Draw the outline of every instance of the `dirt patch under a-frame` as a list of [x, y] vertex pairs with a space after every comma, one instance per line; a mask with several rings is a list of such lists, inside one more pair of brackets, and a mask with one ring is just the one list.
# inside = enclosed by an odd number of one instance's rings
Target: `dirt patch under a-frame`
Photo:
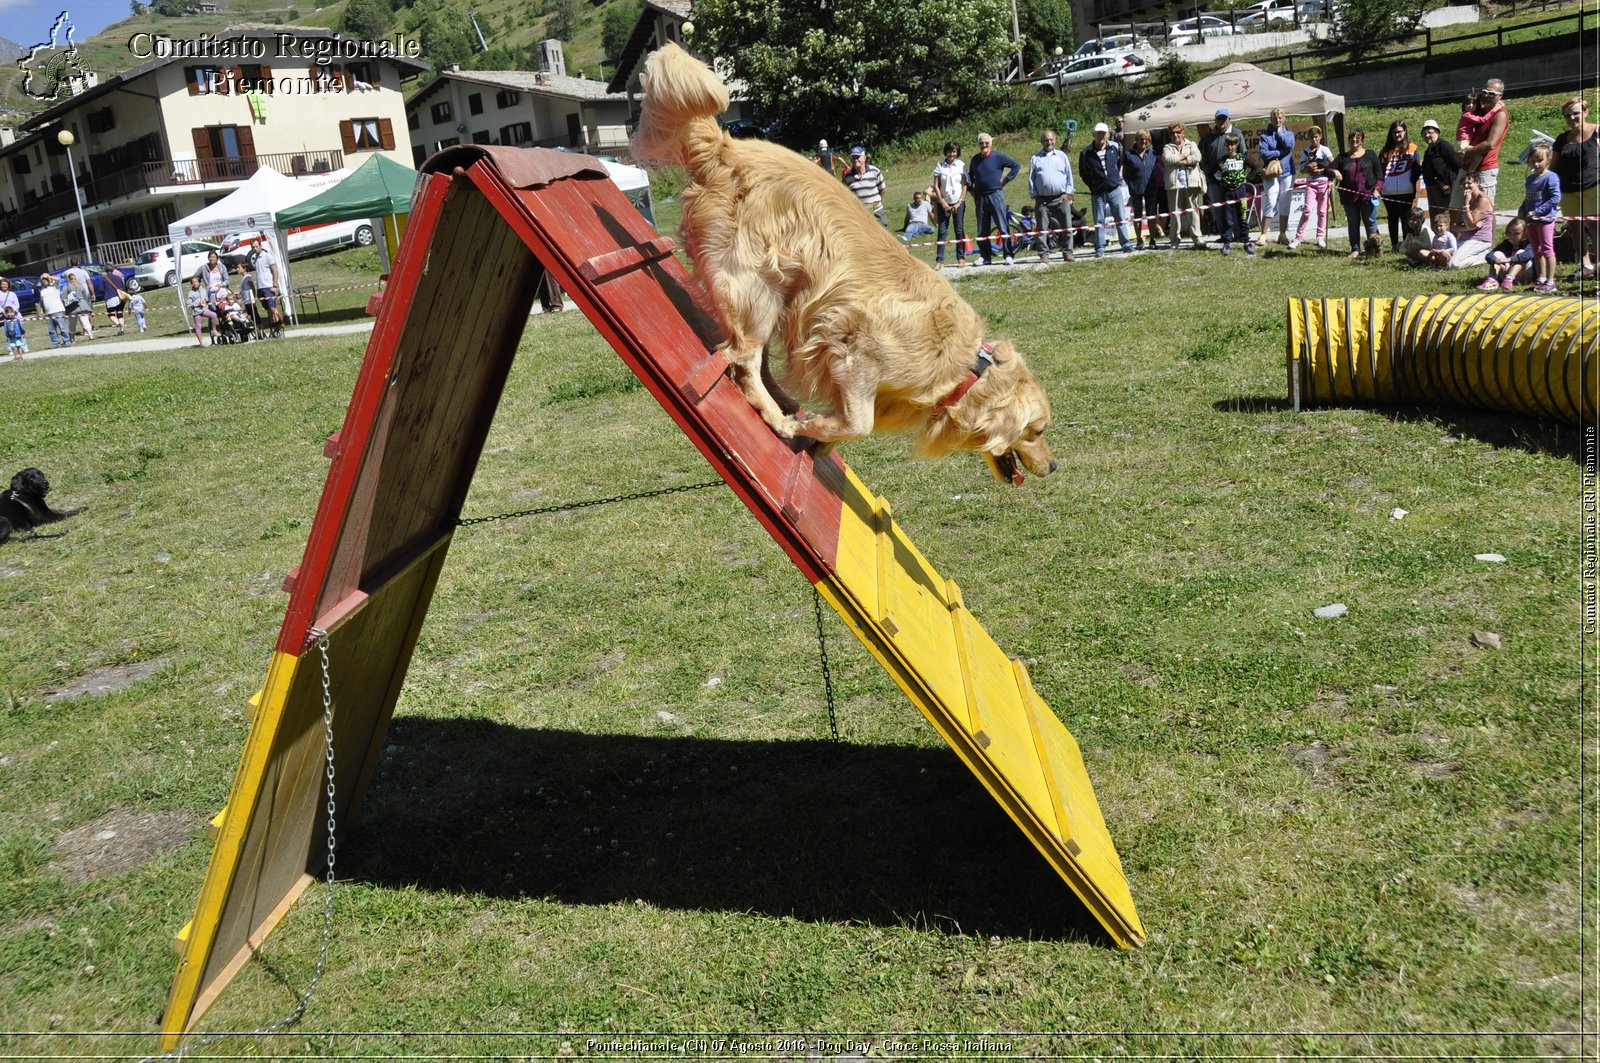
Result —
[[64, 832], [58, 840], [50, 865], [51, 870], [63, 875], [69, 882], [80, 883], [104, 876], [122, 874], [184, 843], [204, 824], [203, 817], [189, 811], [140, 812], [118, 807], [94, 820]]

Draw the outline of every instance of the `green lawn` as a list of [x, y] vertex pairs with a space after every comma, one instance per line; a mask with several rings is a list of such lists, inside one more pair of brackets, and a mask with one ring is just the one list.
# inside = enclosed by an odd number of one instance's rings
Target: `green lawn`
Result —
[[[968, 1057], [1564, 1056], [1593, 1050], [1594, 877], [1580, 873], [1580, 841], [1593, 845], [1593, 678], [1578, 669], [1581, 445], [1575, 428], [1462, 410], [1286, 409], [1283, 361], [1286, 298], [1418, 294], [1462, 278], [1276, 249], [1256, 259], [1181, 252], [962, 280], [961, 292], [1026, 353], [1053, 396], [1058, 475], [1005, 489], [972, 457], [922, 464], [894, 437], [842, 445], [841, 452], [1009, 653], [1077, 737], [1150, 939], [1142, 951], [1118, 952], [885, 675], [830, 614], [826, 626], [842, 743], [830, 743], [809, 586], [728, 490], [717, 488], [462, 530], [452, 547], [364, 812], [342, 843], [327, 968], [303, 1024], [269, 1042], [224, 1042], [204, 1055], [645, 1056], [595, 1045], [623, 1034], [732, 1036], [750, 1056], [808, 1057], [755, 1035], [808, 1033], [830, 1058], [852, 1041], [900, 1057], [933, 1034], [987, 1035], [1011, 1046]], [[88, 505], [59, 538], [0, 546], [0, 1055], [106, 1058], [147, 1053], [210, 850], [203, 825], [224, 804], [286, 600], [279, 585], [300, 557], [364, 346], [357, 338], [293, 337], [281, 343], [6, 365], [11, 421], [0, 469], [43, 467], [61, 505]], [[708, 466], [579, 314], [531, 318], [465, 512], [494, 513], [709, 479]], [[317, 957], [323, 892], [315, 886], [209, 1014], [206, 1030], [249, 1030], [289, 1012]], [[56, 696], [99, 668], [147, 675], [97, 696]], [[901, 203], [931, 159], [891, 166], [892, 201]], [[1319, 621], [1311, 610], [1337, 601], [1349, 614]]]

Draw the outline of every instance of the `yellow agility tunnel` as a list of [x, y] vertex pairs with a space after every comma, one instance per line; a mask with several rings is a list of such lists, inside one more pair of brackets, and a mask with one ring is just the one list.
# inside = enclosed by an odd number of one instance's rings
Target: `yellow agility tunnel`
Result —
[[1585, 299], [1474, 293], [1403, 298], [1333, 299], [1291, 299], [1288, 303], [1287, 361], [1289, 396], [1296, 410], [1312, 405], [1414, 403], [1482, 408], [1589, 425], [1597, 420], [1596, 348], [1600, 345], [1600, 302]]

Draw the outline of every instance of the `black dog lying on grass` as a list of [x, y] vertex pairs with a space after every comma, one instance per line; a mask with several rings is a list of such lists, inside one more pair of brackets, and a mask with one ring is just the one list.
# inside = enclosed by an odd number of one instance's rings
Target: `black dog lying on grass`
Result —
[[29, 532], [28, 538], [41, 537], [35, 529], [42, 525], [57, 522], [82, 512], [82, 507], [60, 512], [51, 508], [45, 500], [51, 488], [48, 480], [39, 469], [30, 467], [19, 472], [12, 478], [9, 491], [0, 496], [0, 545], [8, 541], [13, 532]]

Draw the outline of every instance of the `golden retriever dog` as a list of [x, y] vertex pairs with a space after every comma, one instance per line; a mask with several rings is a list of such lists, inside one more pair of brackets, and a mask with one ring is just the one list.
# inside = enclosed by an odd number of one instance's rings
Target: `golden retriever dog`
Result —
[[[774, 143], [725, 136], [716, 118], [730, 103], [726, 87], [711, 69], [671, 42], [653, 53], [645, 70], [643, 111], [630, 147], [640, 161], [684, 165], [692, 181], [683, 195], [681, 236], [726, 336], [719, 350], [730, 362], [730, 375], [765, 422], [782, 438], [810, 437], [824, 453], [836, 442], [883, 430], [916, 433], [918, 454], [934, 458], [958, 451], [981, 451], [998, 479], [1021, 484], [1019, 465], [1040, 477], [1056, 470], [1044, 433], [1052, 414], [1044, 390], [1009, 341], [987, 342], [985, 321], [959, 297], [951, 283], [911, 255], [840, 182], [811, 162]], [[827, 415], [805, 414], [773, 378], [766, 361], [767, 344], [777, 338], [787, 354], [785, 383], [790, 390], [831, 408]]]

